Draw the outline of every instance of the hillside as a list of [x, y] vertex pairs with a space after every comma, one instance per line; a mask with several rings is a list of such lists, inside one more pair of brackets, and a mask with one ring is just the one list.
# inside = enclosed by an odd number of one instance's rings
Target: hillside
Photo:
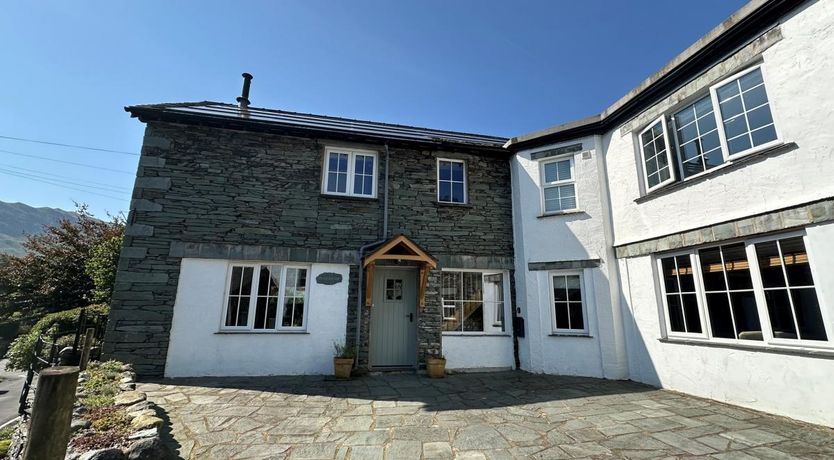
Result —
[[22, 203], [8, 203], [0, 201], [0, 253], [22, 255], [24, 251], [22, 245], [27, 235], [41, 232], [45, 225], [57, 223], [61, 218], [75, 218], [75, 213], [70, 212], [59, 209], [43, 207], [35, 208]]

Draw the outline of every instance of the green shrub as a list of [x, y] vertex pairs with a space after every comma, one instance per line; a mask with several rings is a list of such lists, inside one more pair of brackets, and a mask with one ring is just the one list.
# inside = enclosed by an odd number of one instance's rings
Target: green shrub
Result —
[[29, 365], [35, 362], [34, 355], [35, 345], [39, 335], [44, 334], [50, 341], [52, 333], [65, 332], [77, 329], [79, 315], [82, 308], [86, 308], [88, 318], [97, 315], [103, 315], [108, 313], [109, 309], [107, 305], [92, 305], [45, 315], [34, 325], [28, 333], [18, 336], [11, 344], [5, 356], [8, 360], [6, 368], [10, 370], [23, 370], [28, 369]]
[[5, 458], [8, 452], [9, 446], [10, 448], [11, 438], [18, 424], [11, 424], [6, 427], [0, 430], [0, 459]]
[[84, 416], [91, 422], [91, 428], [99, 432], [111, 431], [126, 432], [129, 430], [131, 420], [128, 416], [125, 410], [112, 407], [105, 407], [92, 410]]
[[88, 369], [88, 380], [83, 383], [84, 396], [81, 401], [82, 405], [89, 410], [93, 410], [112, 406], [114, 402], [114, 398], [119, 392], [120, 370], [123, 364], [117, 361], [107, 361], [100, 363], [92, 363]]

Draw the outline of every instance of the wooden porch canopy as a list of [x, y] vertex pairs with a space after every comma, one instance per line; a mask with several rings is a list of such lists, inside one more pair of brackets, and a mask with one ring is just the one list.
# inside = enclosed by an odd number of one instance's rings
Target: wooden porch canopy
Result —
[[372, 305], [373, 293], [373, 276], [376, 263], [381, 260], [402, 261], [411, 261], [419, 264], [418, 304], [421, 310], [425, 307], [425, 294], [429, 270], [437, 267], [437, 261], [414, 242], [404, 235], [400, 234], [383, 244], [372, 253], [366, 256], [363, 261], [363, 267], [366, 271], [365, 282], [365, 304], [368, 308]]

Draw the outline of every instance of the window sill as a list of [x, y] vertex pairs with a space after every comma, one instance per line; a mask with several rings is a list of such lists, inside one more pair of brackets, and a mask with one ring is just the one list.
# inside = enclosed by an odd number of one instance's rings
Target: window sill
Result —
[[639, 204], [676, 191], [704, 181], [715, 176], [726, 173], [739, 168], [750, 163], [762, 160], [766, 158], [797, 149], [798, 145], [793, 142], [789, 142], [770, 147], [738, 157], [722, 164], [710, 170], [699, 173], [681, 181], [678, 181], [651, 191], [633, 201]]
[[661, 343], [701, 346], [708, 347], [734, 349], [779, 354], [802, 356], [830, 359], [834, 359], [834, 349], [810, 349], [806, 347], [801, 348], [786, 346], [778, 346], [763, 344], [759, 345], [735, 343], [725, 343], [705, 340], [703, 339], [690, 339], [674, 337], [657, 339]]
[[553, 337], [566, 337], [587, 338], [594, 338], [593, 336], [588, 333], [577, 333], [559, 332], [556, 332], [548, 334], [548, 336]]
[[320, 197], [324, 198], [340, 200], [351, 201], [363, 201], [367, 202], [372, 201], [378, 201], [377, 197], [352, 196], [350, 195], [340, 195], [324, 193], [320, 193]]
[[444, 336], [467, 337], [511, 337], [511, 335], [507, 333], [491, 333], [469, 332], [443, 332], [442, 335]]
[[287, 334], [308, 335], [310, 334], [307, 330], [302, 331], [288, 330], [270, 330], [264, 331], [242, 330], [238, 331], [230, 330], [223, 330], [213, 333], [216, 335], [237, 335], [241, 334], [256, 335]]
[[469, 203], [455, 203], [447, 202], [435, 201], [434, 203], [436, 207], [469, 208], [473, 208], [473, 205]]
[[544, 213], [536, 217], [539, 219], [563, 216], [579, 214], [585, 214], [585, 211], [577, 209], [575, 210], [552, 212]]

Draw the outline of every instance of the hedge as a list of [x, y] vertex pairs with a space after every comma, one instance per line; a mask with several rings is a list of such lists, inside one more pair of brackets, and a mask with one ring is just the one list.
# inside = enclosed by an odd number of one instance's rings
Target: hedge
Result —
[[59, 333], [69, 333], [74, 334], [78, 326], [78, 318], [82, 309], [86, 309], [88, 318], [94, 316], [108, 314], [109, 306], [102, 304], [95, 304], [45, 315], [34, 325], [28, 333], [18, 336], [11, 344], [5, 356], [8, 360], [6, 370], [24, 370], [29, 368], [30, 364], [34, 363], [34, 351], [38, 336], [42, 334], [51, 339], [52, 334]]

